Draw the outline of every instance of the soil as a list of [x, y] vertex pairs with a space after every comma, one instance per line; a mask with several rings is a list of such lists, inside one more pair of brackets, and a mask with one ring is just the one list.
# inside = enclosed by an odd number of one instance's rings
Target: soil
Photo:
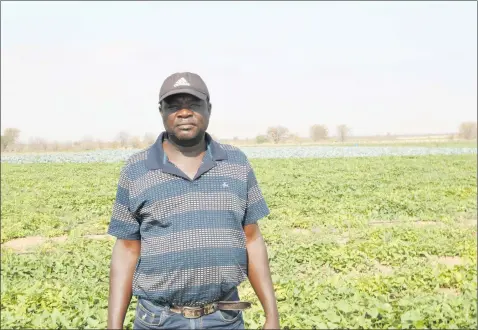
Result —
[[[69, 238], [66, 236], [52, 237], [32, 236], [28, 236], [30, 237], [19, 238], [8, 241], [1, 245], [2, 249], [4, 247], [10, 249], [19, 254], [32, 252], [31, 251], [35, 248], [45, 243], [50, 242], [59, 243], [64, 242]], [[84, 238], [95, 239], [107, 239], [111, 237], [108, 235], [85, 235]]]
[[433, 226], [437, 226], [442, 224], [441, 222], [437, 221], [375, 221], [368, 224], [371, 226], [393, 226], [405, 224], [411, 224], [416, 227]]
[[440, 288], [439, 287], [438, 292], [443, 293], [449, 295], [457, 296], [461, 294], [460, 293], [458, 290], [451, 288]]
[[375, 268], [381, 273], [385, 275], [392, 275], [394, 273], [394, 269], [392, 267], [383, 265], [378, 263], [378, 264], [375, 265]]
[[463, 264], [463, 262], [461, 258], [459, 257], [453, 256], [455, 257], [439, 257], [437, 261], [438, 263], [449, 266], [455, 266]]

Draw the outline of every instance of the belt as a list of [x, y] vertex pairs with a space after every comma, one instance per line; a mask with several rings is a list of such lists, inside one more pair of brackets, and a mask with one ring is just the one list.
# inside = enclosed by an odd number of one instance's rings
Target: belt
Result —
[[178, 314], [182, 314], [186, 318], [198, 318], [205, 315], [211, 314], [219, 310], [243, 310], [251, 307], [251, 302], [233, 301], [218, 301], [220, 302], [211, 303], [200, 307], [178, 306], [172, 306], [169, 310], [173, 312]]

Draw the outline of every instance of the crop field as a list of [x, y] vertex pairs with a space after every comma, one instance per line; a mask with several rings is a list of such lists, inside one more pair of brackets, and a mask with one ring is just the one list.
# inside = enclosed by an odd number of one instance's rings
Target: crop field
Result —
[[[243, 152], [250, 158], [265, 158], [269, 159], [284, 158], [326, 158], [351, 157], [405, 156], [430, 155], [446, 155], [477, 154], [477, 147], [471, 143], [465, 144], [462, 143], [451, 146], [442, 143], [439, 147], [429, 146], [425, 144], [407, 147], [390, 145], [386, 146], [364, 146], [360, 145], [350, 146], [319, 146], [315, 145], [298, 147], [283, 145], [263, 147], [259, 146], [248, 146], [240, 147]], [[1, 158], [2, 162], [21, 164], [34, 163], [60, 163], [117, 162], [123, 161], [139, 150], [131, 149], [117, 149], [115, 150], [105, 150], [74, 152], [62, 152], [19, 154], [2, 154]]]
[[[282, 326], [292, 329], [301, 328], [431, 328], [436, 329], [477, 328], [477, 170], [476, 147], [472, 151], [419, 155], [408, 151], [399, 156], [382, 153], [380, 157], [342, 157], [352, 152], [347, 148], [320, 158], [315, 153], [305, 158], [252, 157], [251, 161], [271, 212], [260, 224], [267, 244]], [[106, 328], [110, 254], [114, 241], [107, 236], [90, 236], [106, 234], [120, 169], [123, 163], [119, 159], [97, 162], [75, 162], [70, 157], [62, 163], [50, 159], [41, 163], [18, 160], [2, 164], [1, 191], [2, 210], [1, 233], [1, 328]], [[246, 328], [260, 328], [264, 321], [262, 309], [249, 283], [245, 282], [240, 288], [241, 298], [252, 302], [254, 307], [244, 312]], [[126, 328], [131, 329], [136, 301], [133, 297], [125, 322]], [[7, 244], [26, 237], [37, 244], [30, 247]]]

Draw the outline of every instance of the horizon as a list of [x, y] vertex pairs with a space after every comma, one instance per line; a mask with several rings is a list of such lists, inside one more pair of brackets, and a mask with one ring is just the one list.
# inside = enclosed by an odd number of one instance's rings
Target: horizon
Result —
[[[459, 131], [454, 132], [432, 133], [408, 134], [398, 134], [362, 135], [348, 134], [345, 143], [357, 142], [359, 140], [365, 140], [370, 139], [384, 142], [387, 138], [395, 139], [406, 138], [410, 139], [417, 138], [424, 138], [428, 137], [433, 139], [429, 141], [435, 141], [434, 138], [448, 138], [453, 137], [458, 139], [453, 141], [466, 141], [468, 142], [477, 141], [476, 138], [469, 139], [459, 138]], [[40, 136], [31, 137], [27, 140], [18, 139], [18, 144], [23, 145], [21, 144], [27, 145], [38, 142], [38, 138], [39, 140], [48, 144], [64, 144], [93, 141], [92, 142], [110, 143], [117, 142], [120, 140], [119, 135], [108, 139], [102, 139], [91, 136], [84, 136], [83, 138], [66, 140], [56, 140], [46, 139]], [[258, 136], [241, 138], [237, 137], [224, 137], [218, 136], [213, 133], [208, 132], [209, 134], [213, 134], [213, 138], [217, 139], [219, 142], [232, 143], [237, 138], [236, 142], [250, 142]], [[300, 140], [306, 141], [311, 140], [312, 143], [317, 144], [330, 143], [331, 141], [339, 138], [339, 136], [335, 134], [329, 134], [328, 136], [317, 141], [313, 141], [309, 135], [297, 135]], [[145, 132], [143, 136], [135, 135], [129, 135], [128, 139], [137, 138], [143, 140], [144, 136], [152, 133], [155, 141], [161, 132], [156, 134], [151, 132]], [[290, 144], [292, 140], [287, 138], [283, 141], [278, 143], [278, 145], [285, 145]], [[271, 140], [264, 144], [274, 144]], [[265, 143], [257, 143], [260, 145]]]
[[226, 2], [1, 2], [1, 128], [19, 128], [21, 143], [39, 137], [49, 141], [77, 141], [89, 136], [96, 140], [113, 141], [122, 130], [130, 135], [142, 137], [147, 133], [158, 134], [164, 129], [157, 107], [158, 93], [164, 79], [173, 72], [192, 71], [203, 77], [209, 89], [213, 106], [208, 132], [222, 139], [250, 139], [265, 133], [269, 126], [284, 126], [301, 137], [307, 137], [309, 127], [314, 124], [327, 125], [331, 137], [335, 136], [336, 125], [347, 124], [353, 137], [385, 135], [389, 132], [392, 136], [447, 135], [457, 131], [461, 122], [476, 121], [477, 99], [477, 3], [472, 2]]

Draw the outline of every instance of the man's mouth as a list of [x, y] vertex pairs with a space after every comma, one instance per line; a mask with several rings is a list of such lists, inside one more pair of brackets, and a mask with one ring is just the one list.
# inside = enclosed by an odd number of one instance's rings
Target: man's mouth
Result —
[[183, 130], [193, 129], [192, 128], [196, 125], [190, 124], [181, 124], [177, 125], [177, 127]]

